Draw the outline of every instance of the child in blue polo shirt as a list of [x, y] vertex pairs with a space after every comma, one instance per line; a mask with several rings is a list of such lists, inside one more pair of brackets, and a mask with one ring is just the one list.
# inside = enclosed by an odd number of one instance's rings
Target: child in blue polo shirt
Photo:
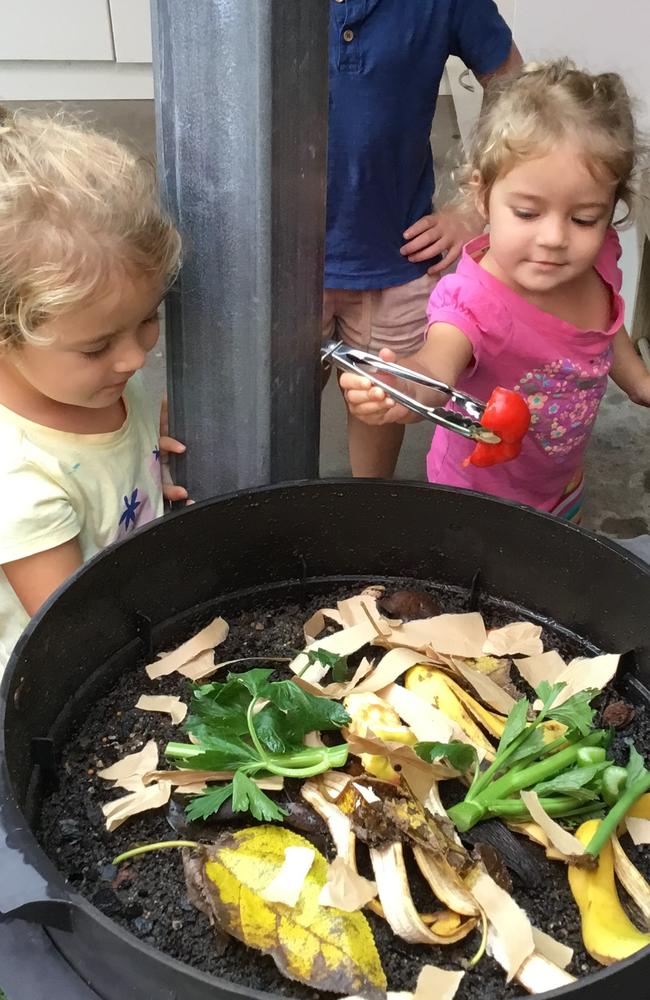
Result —
[[[522, 63], [508, 28], [491, 0], [331, 0], [329, 52], [330, 103], [329, 122], [327, 222], [323, 334], [372, 351], [388, 347], [400, 355], [414, 353], [422, 338], [426, 324], [426, 304], [440, 272], [456, 260], [464, 243], [474, 234], [452, 209], [432, 210], [434, 181], [430, 134], [441, 79], [448, 55], [458, 55], [484, 85], [491, 77], [516, 71]], [[348, 441], [353, 475], [392, 477], [405, 428], [397, 423], [371, 427], [348, 415]]]

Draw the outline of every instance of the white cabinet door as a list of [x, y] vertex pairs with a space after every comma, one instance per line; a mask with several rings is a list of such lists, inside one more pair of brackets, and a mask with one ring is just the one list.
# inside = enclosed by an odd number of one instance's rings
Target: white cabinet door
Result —
[[0, 33], [0, 61], [40, 60], [55, 61], [81, 60], [86, 61], [113, 61], [114, 57], [110, 18], [106, 0], [7, 0], [2, 6]]
[[151, 25], [150, 18], [150, 0], [109, 0], [116, 60], [120, 62], [133, 63], [150, 63], [152, 59]]

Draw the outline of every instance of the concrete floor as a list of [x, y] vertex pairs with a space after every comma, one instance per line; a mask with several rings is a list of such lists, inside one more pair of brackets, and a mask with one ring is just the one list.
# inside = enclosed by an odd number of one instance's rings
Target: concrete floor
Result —
[[[600, 411], [587, 462], [588, 497], [585, 509], [584, 526], [615, 537], [628, 537], [648, 533], [650, 529], [650, 418], [647, 411], [630, 403], [615, 386], [611, 385]], [[149, 156], [153, 155], [155, 144], [153, 105], [150, 101], [63, 102], [64, 109], [81, 115], [99, 128], [127, 141]], [[321, 430], [321, 476], [349, 476], [345, 438], [345, 409], [333, 379], [323, 394]], [[451, 98], [443, 97], [439, 101], [433, 132], [440, 202], [454, 188], [449, 172], [457, 157], [458, 139]], [[424, 463], [432, 432], [426, 424], [408, 427], [397, 470], [398, 479], [425, 480]], [[162, 392], [165, 377], [164, 350], [155, 349], [146, 374], [154, 391]], [[41, 102], [24, 102], [19, 106], [56, 109], [62, 105], [45, 105]]]

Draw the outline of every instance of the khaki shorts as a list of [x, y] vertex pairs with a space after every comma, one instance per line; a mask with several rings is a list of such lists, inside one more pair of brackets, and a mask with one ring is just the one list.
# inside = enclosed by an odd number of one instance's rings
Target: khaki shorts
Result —
[[389, 348], [399, 355], [413, 354], [422, 345], [427, 326], [426, 309], [429, 297], [438, 280], [438, 275], [426, 275], [405, 284], [376, 290], [325, 289], [323, 300], [323, 339], [343, 340], [346, 344], [377, 354], [381, 348]]

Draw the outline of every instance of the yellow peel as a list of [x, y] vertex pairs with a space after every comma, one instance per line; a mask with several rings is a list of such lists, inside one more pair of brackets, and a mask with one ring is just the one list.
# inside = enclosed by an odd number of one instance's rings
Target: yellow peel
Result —
[[638, 799], [627, 813], [628, 816], [635, 818], [650, 820], [650, 793], [647, 793]]
[[459, 914], [470, 916], [478, 916], [479, 908], [471, 893], [467, 890], [460, 877], [447, 861], [442, 856], [438, 857], [431, 851], [417, 845], [413, 845], [413, 851], [416, 862], [422, 874], [436, 897], [452, 910]]
[[404, 860], [402, 845], [398, 842], [381, 847], [370, 847], [370, 854], [379, 897], [386, 918], [394, 933], [411, 943], [430, 944], [452, 944], [466, 937], [476, 925], [476, 919], [470, 917], [454, 931], [441, 935], [436, 933], [423, 922], [415, 907], [410, 893]]
[[445, 716], [458, 724], [469, 739], [477, 746], [484, 750], [488, 758], [492, 759], [494, 755], [494, 748], [466, 710], [458, 696], [447, 683], [447, 678], [441, 672], [419, 665], [406, 672], [405, 681], [405, 687], [427, 702], [441, 711]]
[[[569, 885], [581, 914], [582, 934], [585, 947], [595, 960], [604, 965], [629, 957], [650, 944], [650, 934], [642, 933], [630, 922], [622, 907], [615, 887], [613, 851], [611, 843], [607, 842], [600, 853], [596, 870], [588, 870], [571, 865], [568, 869]], [[600, 820], [591, 820], [582, 824], [576, 832], [577, 838], [586, 846], [600, 825]]]

